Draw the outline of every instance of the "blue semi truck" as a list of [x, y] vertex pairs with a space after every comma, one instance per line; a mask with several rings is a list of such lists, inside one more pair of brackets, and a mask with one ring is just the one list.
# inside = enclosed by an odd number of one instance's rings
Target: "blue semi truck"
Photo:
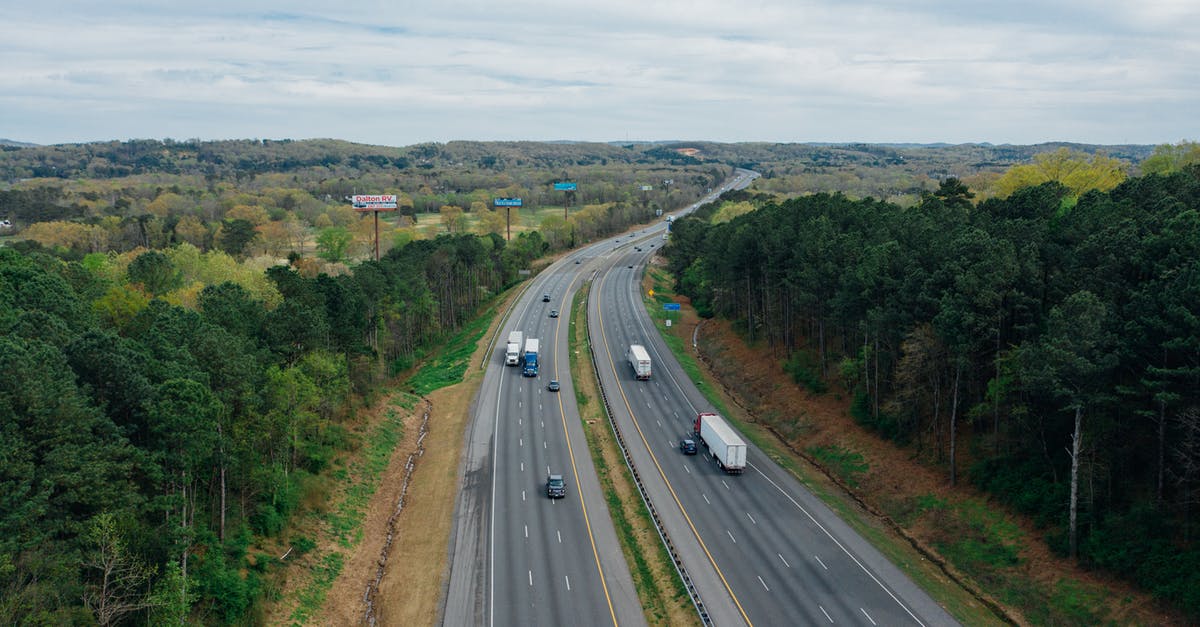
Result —
[[528, 338], [525, 343], [523, 373], [527, 377], [536, 377], [538, 374], [538, 361], [539, 341], [535, 338]]

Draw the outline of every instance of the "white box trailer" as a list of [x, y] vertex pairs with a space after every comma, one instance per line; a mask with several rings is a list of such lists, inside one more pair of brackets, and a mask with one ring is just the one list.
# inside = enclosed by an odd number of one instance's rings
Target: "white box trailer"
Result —
[[526, 339], [523, 357], [523, 375], [529, 377], [534, 377], [538, 376], [539, 366], [538, 358], [539, 348], [539, 340], [535, 337]]
[[523, 333], [519, 331], [513, 331], [509, 334], [506, 346], [505, 361], [505, 365], [520, 365], [521, 359], [521, 354], [523, 342]]
[[646, 349], [641, 345], [634, 344], [630, 346], [627, 352], [627, 359], [631, 366], [638, 380], [649, 380], [651, 377], [651, 359]]
[[701, 442], [707, 447], [718, 464], [726, 472], [732, 474], [742, 473], [746, 465], [747, 445], [720, 415], [713, 413], [699, 413], [695, 421], [694, 430]]

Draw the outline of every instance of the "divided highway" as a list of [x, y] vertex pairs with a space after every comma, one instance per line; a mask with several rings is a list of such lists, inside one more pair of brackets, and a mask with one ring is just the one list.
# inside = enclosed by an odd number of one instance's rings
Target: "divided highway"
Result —
[[[640, 267], [661, 245], [667, 224], [659, 224], [634, 236], [608, 240], [571, 253], [532, 280], [497, 333], [467, 432], [450, 551], [451, 569], [443, 600], [442, 625], [636, 625], [646, 623], [614, 532], [584, 438], [568, 370], [567, 341], [571, 297], [586, 278], [593, 278], [588, 316], [602, 386], [648, 492], [712, 623], [765, 625], [834, 624], [875, 625], [950, 625], [952, 618], [790, 476], [751, 444], [745, 475], [725, 476], [706, 453], [686, 457], [676, 448], [698, 411], [712, 410], [664, 346], [640, 301]], [[541, 341], [539, 377], [523, 377], [518, 366], [504, 367], [504, 340], [513, 329]], [[645, 345], [653, 360], [653, 378], [639, 382], [625, 359], [626, 348], [634, 343]], [[567, 498], [552, 500], [546, 497], [545, 480], [550, 472], [566, 477]], [[743, 188], [757, 175], [738, 169], [735, 179], [683, 211], [688, 211], [731, 188]], [[546, 390], [551, 378], [561, 382], [560, 393]], [[563, 317], [549, 318], [551, 308], [563, 312]]]
[[[585, 279], [598, 270], [613, 265], [629, 246], [627, 236], [592, 244], [561, 259], [531, 281], [500, 328], [488, 356], [484, 378], [472, 406], [472, 419], [465, 435], [460, 485], [449, 549], [450, 575], [442, 596], [442, 625], [645, 625], [642, 610], [615, 535], [583, 435], [568, 366], [567, 351], [570, 299]], [[517, 366], [503, 366], [506, 337], [515, 329], [541, 341], [539, 377], [524, 378]], [[562, 474], [567, 480], [567, 498], [551, 501], [545, 494], [546, 474]], [[685, 211], [716, 198], [733, 184], [715, 190]], [[553, 394], [545, 388], [551, 378], [561, 381], [561, 391]], [[749, 172], [741, 171], [735, 182], [743, 187], [751, 180]], [[652, 228], [658, 245], [666, 224]], [[565, 313], [563, 317], [549, 318], [551, 308]]]

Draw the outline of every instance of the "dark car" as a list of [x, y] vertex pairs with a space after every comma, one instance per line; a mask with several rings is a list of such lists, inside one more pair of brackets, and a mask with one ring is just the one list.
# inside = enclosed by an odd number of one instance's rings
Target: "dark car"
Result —
[[550, 302], [551, 299], [549, 294], [544, 292], [542, 300], [544, 302]]
[[562, 475], [552, 474], [548, 476], [546, 487], [548, 498], [562, 498], [566, 496], [566, 492], [565, 483]]
[[552, 379], [549, 383], [548, 390], [552, 392], [558, 392], [560, 389], [560, 382], [556, 379]]
[[552, 309], [549, 313], [549, 317], [554, 318], [555, 318], [559, 317], [559, 313], [557, 309]]
[[682, 453], [686, 455], [693, 455], [697, 454], [697, 446], [694, 440], [687, 438], [680, 440], [679, 447]]
[[580, 265], [580, 260], [577, 259], [573, 262], [578, 265], [579, 263]]

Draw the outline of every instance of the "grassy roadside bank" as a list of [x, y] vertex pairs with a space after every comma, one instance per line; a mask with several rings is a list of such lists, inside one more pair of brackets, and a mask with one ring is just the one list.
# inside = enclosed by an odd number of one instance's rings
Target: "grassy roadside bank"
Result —
[[[717, 411], [731, 420], [741, 433], [803, 484], [860, 534], [925, 590], [957, 619], [966, 625], [1001, 625], [1006, 623], [983, 603], [946, 575], [939, 567], [928, 560], [904, 538], [898, 536], [863, 508], [862, 504], [844, 490], [845, 482], [839, 484], [830, 477], [843, 468], [847, 453], [840, 451], [829, 455], [805, 457], [789, 449], [773, 431], [748, 416], [741, 403], [730, 395], [699, 360], [691, 344], [691, 334], [698, 319], [685, 298], [678, 297], [671, 290], [673, 283], [663, 270], [651, 266], [644, 277], [643, 296], [653, 289], [654, 297], [642, 297], [649, 314], [664, 340], [685, 371]], [[680, 302], [684, 311], [671, 313], [672, 326], [667, 328], [662, 304], [669, 302]], [[831, 468], [821, 468], [819, 456], [831, 462]]]
[[569, 341], [570, 370], [580, 415], [588, 442], [588, 446], [623, 553], [630, 570], [647, 622], [651, 625], [700, 625], [699, 620], [683, 585], [639, 495], [623, 459], [602, 403], [590, 355], [591, 351], [587, 328], [587, 295], [590, 285], [586, 283], [573, 297]]
[[[859, 425], [850, 414], [849, 395], [832, 384], [827, 392], [814, 394], [795, 382], [782, 355], [773, 357], [769, 347], [748, 345], [728, 321], [705, 320], [696, 350], [692, 348], [692, 331], [700, 321], [685, 299], [671, 294], [672, 280], [661, 268], [652, 267], [643, 282], [657, 294], [646, 306], [691, 376], [701, 376], [702, 388], [714, 404], [733, 417], [746, 436], [794, 475], [964, 624], [994, 624], [1000, 621], [1041, 625], [1148, 625], [1187, 624], [1186, 618], [1163, 607], [1153, 597], [1124, 581], [1090, 571], [1052, 552], [1034, 523], [1000, 506], [968, 484], [950, 488], [944, 469], [917, 462], [911, 449], [900, 448]], [[685, 304], [671, 329], [664, 329], [661, 303], [670, 300]]]
[[[400, 575], [424, 598], [407, 597], [404, 602], [406, 624], [432, 624], [435, 617], [454, 500], [440, 497], [453, 492], [467, 405], [479, 378], [469, 364], [480, 357], [487, 331], [499, 321], [501, 306], [516, 292], [509, 292], [444, 342], [424, 363], [406, 377], [387, 382], [373, 406], [358, 410], [359, 420], [352, 430], [357, 445], [337, 458], [318, 488], [311, 491], [289, 534], [294, 552], [264, 601], [263, 622], [270, 624], [344, 624], [362, 619], [362, 596], [368, 580], [373, 579], [390, 515], [394, 509], [406, 471], [405, 462], [418, 448], [417, 435], [425, 409], [424, 396], [434, 404], [426, 448], [437, 442], [437, 450], [420, 456], [411, 470], [414, 480], [397, 523], [396, 540], [390, 551], [393, 556], [420, 551], [422, 571]], [[382, 598], [389, 583], [397, 578], [390, 571], [404, 569], [403, 560], [392, 559], [380, 588]], [[384, 601], [376, 611], [383, 617], [397, 604]], [[419, 533], [413, 532], [412, 518], [421, 521]], [[417, 550], [412, 545], [414, 539], [430, 546]], [[439, 498], [425, 498], [427, 493], [439, 493]]]

